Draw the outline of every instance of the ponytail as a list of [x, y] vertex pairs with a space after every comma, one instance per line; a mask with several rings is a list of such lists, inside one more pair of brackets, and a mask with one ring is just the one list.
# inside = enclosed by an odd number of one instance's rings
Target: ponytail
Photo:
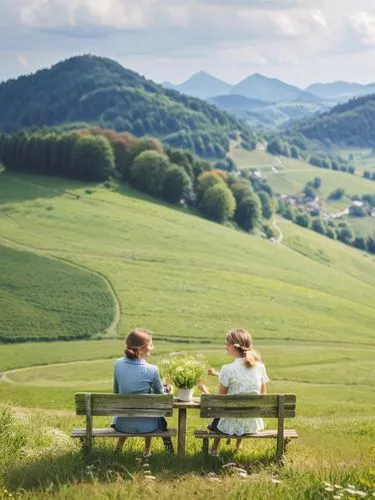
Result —
[[254, 367], [257, 362], [261, 362], [261, 358], [259, 354], [254, 350], [250, 349], [252, 350], [247, 350], [244, 354], [245, 360], [246, 358], [246, 363], [249, 368]]
[[243, 329], [238, 328], [228, 332], [226, 336], [226, 340], [228, 344], [232, 344], [235, 348], [240, 354], [242, 358], [245, 358], [247, 367], [254, 367], [257, 362], [261, 362], [261, 357], [259, 353], [252, 348], [252, 340], [251, 336], [247, 331]]

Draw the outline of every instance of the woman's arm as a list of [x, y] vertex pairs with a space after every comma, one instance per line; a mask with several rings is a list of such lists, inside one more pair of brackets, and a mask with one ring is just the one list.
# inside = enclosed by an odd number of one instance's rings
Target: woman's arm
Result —
[[265, 383], [262, 383], [261, 386], [260, 394], [262, 395], [266, 395], [267, 393], [267, 388]]
[[219, 394], [224, 395], [226, 395], [228, 392], [228, 387], [225, 386], [221, 383], [220, 382], [219, 389]]
[[162, 382], [158, 368], [156, 366], [155, 376], [152, 382], [152, 392], [155, 394], [162, 394], [165, 392], [164, 389], [163, 382]]
[[116, 394], [120, 393], [119, 392], [119, 386], [116, 374], [116, 370], [114, 373], [113, 388], [113, 392]]

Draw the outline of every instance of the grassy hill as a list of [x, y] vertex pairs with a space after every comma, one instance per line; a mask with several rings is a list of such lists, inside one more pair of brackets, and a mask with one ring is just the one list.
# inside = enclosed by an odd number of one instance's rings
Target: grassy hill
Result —
[[[86, 185], [62, 179], [1, 173], [0, 177], [0, 242], [14, 264], [16, 256], [36, 260], [34, 278], [46, 276], [48, 268], [62, 269], [75, 283], [70, 292], [79, 298], [87, 290], [93, 315], [109, 314], [109, 296], [97, 273], [109, 280], [120, 303], [120, 322], [116, 338], [0, 345], [0, 399], [13, 405], [13, 410], [0, 408], [0, 487], [14, 495], [22, 487], [27, 498], [93, 498], [110, 497], [144, 498], [155, 492], [161, 500], [173, 496], [186, 499], [194, 490], [196, 498], [236, 498], [244, 494], [251, 498], [326, 498], [323, 480], [345, 486], [352, 484], [372, 495], [371, 465], [373, 461], [374, 405], [373, 377], [375, 258], [291, 224], [279, 224], [284, 234], [283, 246], [205, 220], [182, 209], [173, 209], [125, 186]], [[155, 443], [149, 465], [157, 480], [148, 485], [139, 466], [140, 441], [127, 444], [126, 453], [114, 456], [111, 443], [97, 443], [95, 452], [83, 461], [76, 444], [69, 439], [70, 429], [83, 421], [73, 415], [73, 393], [78, 390], [111, 390], [111, 375], [114, 359], [122, 355], [124, 334], [135, 325], [152, 329], [155, 339], [154, 363], [158, 363], [171, 352], [192, 350], [205, 356], [209, 364], [218, 367], [227, 362], [222, 339], [227, 328], [243, 325], [253, 332], [255, 343], [265, 360], [271, 380], [269, 392], [297, 392], [298, 418], [293, 423], [301, 438], [291, 445], [284, 469], [278, 470], [272, 463], [272, 444], [248, 443], [237, 457], [224, 444], [222, 457], [203, 464], [192, 430], [206, 426], [194, 411], [188, 414], [188, 451], [186, 459], [170, 458], [161, 452], [161, 443]], [[246, 480], [225, 473], [222, 465], [232, 461], [249, 472]], [[9, 268], [10, 283], [24, 281], [20, 263]], [[54, 299], [57, 308], [64, 304], [66, 293], [63, 289]], [[18, 307], [19, 321], [27, 322], [29, 312]], [[1, 286], [0, 307], [3, 312], [7, 298]], [[51, 289], [42, 286], [47, 305]], [[98, 418], [96, 425], [108, 425], [108, 418]], [[58, 328], [52, 325], [50, 333], [57, 338]], [[0, 326], [4, 329], [6, 316], [0, 315]], [[209, 379], [213, 391], [218, 380]], [[177, 414], [169, 422], [175, 427]], [[76, 265], [86, 268], [77, 274]], [[72, 318], [75, 311], [65, 310]], [[98, 286], [91, 285], [98, 277]]]
[[[208, 340], [216, 339], [219, 332], [235, 323], [250, 324], [256, 336], [263, 338], [289, 338], [316, 339], [317, 320], [327, 339], [335, 340], [338, 319], [330, 313], [336, 309], [352, 310], [352, 288], [361, 299], [356, 305], [356, 317], [352, 320], [348, 311], [340, 319], [343, 340], [368, 341], [372, 334], [371, 294], [375, 279], [367, 286], [349, 276], [345, 277], [347, 288], [343, 290], [336, 285], [337, 278], [335, 269], [311, 262], [287, 250], [276, 248], [270, 243], [181, 212], [153, 203], [126, 187], [119, 188], [119, 193], [100, 188], [91, 194], [85, 193], [84, 186], [54, 179], [21, 176], [2, 175], [1, 194], [3, 216], [0, 223], [1, 233], [9, 240], [46, 251], [53, 256], [62, 257], [106, 276], [116, 291], [122, 310], [120, 334], [124, 335], [133, 325], [145, 324], [160, 337], [202, 338], [202, 331]], [[13, 202], [15, 194], [28, 196], [31, 188], [35, 198], [20, 202]], [[362, 339], [358, 339], [356, 323], [358, 313], [363, 318]], [[367, 281], [373, 274], [373, 261], [364, 261], [369, 268], [362, 278]], [[70, 194], [58, 194], [64, 186]], [[288, 311], [287, 319], [279, 322], [285, 311]], [[355, 259], [362, 259], [362, 255], [354, 253]], [[28, 182], [39, 185], [31, 187]]]
[[0, 84], [0, 107], [2, 111], [0, 121], [0, 131], [11, 132], [27, 127], [58, 126], [72, 126], [82, 122], [131, 133], [137, 136], [152, 135], [162, 139], [166, 143], [172, 146], [195, 150], [200, 156], [213, 157], [223, 156], [229, 145], [229, 137], [240, 130], [249, 140], [253, 134], [244, 122], [206, 102], [160, 86], [110, 59], [87, 55], [74, 57], [58, 63], [51, 68], [41, 70], [32, 75], [24, 76]]
[[102, 331], [111, 324], [114, 313], [114, 299], [111, 291], [103, 278], [82, 268], [28, 251], [22, 251], [0, 244], [0, 280], [2, 311], [2, 326], [0, 336], [1, 341], [10, 342], [36, 340], [87, 338]]

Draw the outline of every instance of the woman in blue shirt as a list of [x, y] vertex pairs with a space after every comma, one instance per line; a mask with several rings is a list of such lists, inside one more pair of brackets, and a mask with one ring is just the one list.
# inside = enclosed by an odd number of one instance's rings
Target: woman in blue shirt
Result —
[[[114, 370], [114, 393], [125, 394], [161, 394], [169, 391], [164, 388], [157, 366], [147, 363], [146, 360], [150, 355], [153, 349], [151, 333], [144, 329], [137, 328], [131, 331], [128, 335], [126, 339], [125, 357], [118, 360], [115, 365]], [[167, 424], [165, 418], [151, 417], [138, 418], [126, 417], [114, 417], [112, 425], [118, 432], [135, 433], [142, 433], [153, 432], [157, 430], [166, 430]], [[150, 456], [151, 437], [146, 437], [144, 455]], [[169, 437], [163, 439], [167, 451], [173, 451], [172, 443]], [[116, 449], [121, 450], [127, 437], [120, 437], [117, 444]]]

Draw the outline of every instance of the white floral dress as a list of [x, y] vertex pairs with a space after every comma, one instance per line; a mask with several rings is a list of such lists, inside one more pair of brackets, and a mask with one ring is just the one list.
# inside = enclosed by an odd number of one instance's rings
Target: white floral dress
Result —
[[[264, 364], [259, 362], [253, 367], [249, 368], [244, 358], [237, 358], [233, 363], [225, 365], [221, 368], [219, 379], [222, 385], [228, 388], [228, 395], [251, 394], [260, 394], [261, 388], [261, 384], [266, 384], [269, 380], [267, 376]], [[224, 433], [232, 435], [239, 435], [254, 433], [264, 429], [264, 424], [262, 418], [220, 418], [217, 428]]]

